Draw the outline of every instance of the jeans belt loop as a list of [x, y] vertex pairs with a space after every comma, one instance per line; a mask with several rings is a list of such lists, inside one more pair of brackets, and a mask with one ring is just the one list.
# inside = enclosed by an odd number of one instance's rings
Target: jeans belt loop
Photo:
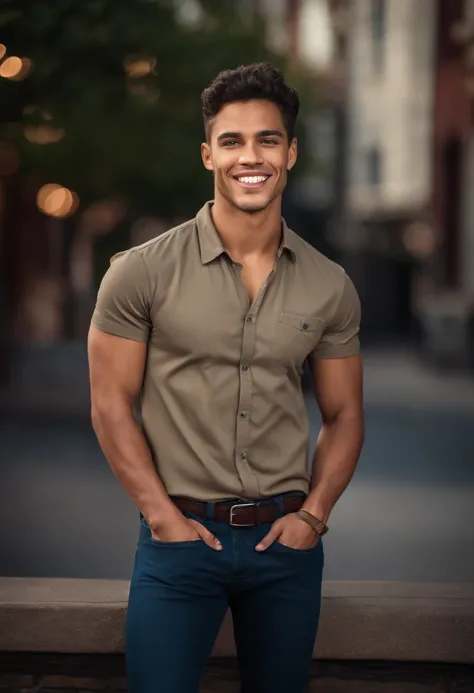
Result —
[[205, 519], [208, 520], [212, 520], [214, 519], [215, 509], [215, 502], [206, 502], [205, 505]]
[[281, 495], [279, 495], [273, 498], [274, 502], [277, 506], [278, 511], [278, 515], [279, 517], [283, 517], [285, 513], [284, 502], [284, 497]]

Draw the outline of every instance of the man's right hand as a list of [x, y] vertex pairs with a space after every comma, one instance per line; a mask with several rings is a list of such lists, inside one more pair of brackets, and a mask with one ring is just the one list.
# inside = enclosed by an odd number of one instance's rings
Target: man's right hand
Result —
[[156, 541], [166, 543], [196, 541], [201, 540], [211, 548], [217, 551], [222, 550], [222, 546], [218, 539], [201, 523], [195, 520], [186, 518], [180, 513], [171, 518], [156, 525], [150, 526], [152, 538]]

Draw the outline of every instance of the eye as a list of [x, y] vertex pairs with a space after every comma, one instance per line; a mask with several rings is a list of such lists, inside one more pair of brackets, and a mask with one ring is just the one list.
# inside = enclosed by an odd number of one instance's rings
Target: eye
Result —
[[229, 141], [225, 141], [223, 144], [224, 147], [233, 146], [239, 143], [235, 140], [227, 140]]
[[266, 145], [277, 145], [278, 143], [276, 140], [268, 138], [266, 138], [262, 140], [262, 143]]

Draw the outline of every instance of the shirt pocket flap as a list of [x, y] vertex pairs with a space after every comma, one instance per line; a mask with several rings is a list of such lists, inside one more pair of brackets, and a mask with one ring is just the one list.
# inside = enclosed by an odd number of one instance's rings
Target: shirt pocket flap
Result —
[[288, 312], [281, 312], [279, 316], [279, 322], [290, 327], [292, 327], [303, 332], [314, 332], [321, 331], [323, 321], [320, 319], [312, 317], [308, 317], [300, 314]]

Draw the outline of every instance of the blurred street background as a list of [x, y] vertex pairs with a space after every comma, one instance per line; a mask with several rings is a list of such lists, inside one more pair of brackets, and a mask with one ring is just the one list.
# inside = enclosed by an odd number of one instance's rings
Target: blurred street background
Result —
[[[145, 241], [190, 217], [212, 196], [212, 180], [202, 167], [199, 150], [203, 135], [199, 96], [219, 70], [264, 59], [278, 65], [301, 94], [300, 159], [284, 196], [284, 214], [289, 225], [315, 247], [344, 266], [359, 291], [363, 307], [362, 342], [365, 369], [366, 443], [354, 480], [334, 510], [325, 544], [327, 579], [474, 581], [474, 0], [81, 0], [2, 0], [0, 10], [0, 575], [130, 578], [138, 529], [138, 513], [112, 474], [90, 428], [86, 338], [98, 286], [113, 253]], [[317, 409], [305, 378], [313, 450], [319, 424]]]

